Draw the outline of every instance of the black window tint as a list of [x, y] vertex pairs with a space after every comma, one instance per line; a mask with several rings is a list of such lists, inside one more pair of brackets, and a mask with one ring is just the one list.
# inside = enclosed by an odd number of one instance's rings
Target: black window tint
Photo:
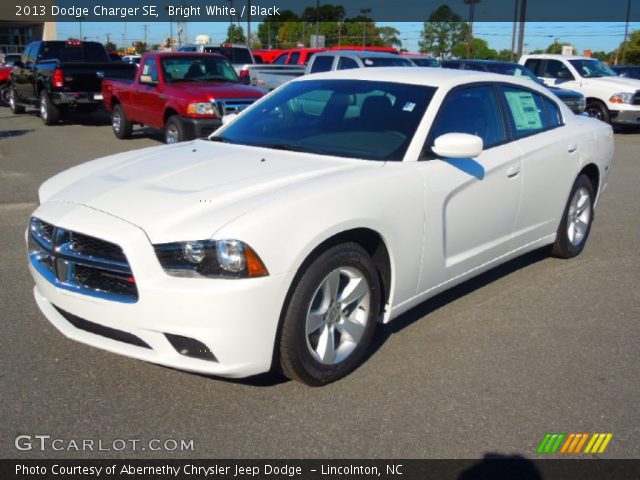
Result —
[[330, 71], [333, 63], [334, 57], [330, 56], [317, 56], [314, 60], [310, 73], [314, 73]]
[[555, 60], [547, 60], [544, 73], [542, 76], [546, 78], [553, 78], [569, 80], [574, 78], [570, 71], [561, 61]]
[[469, 63], [465, 63], [464, 68], [465, 70], [478, 71], [486, 71], [485, 67], [479, 64]]
[[531, 91], [512, 87], [503, 87], [502, 91], [510, 114], [509, 117], [512, 127], [515, 136], [519, 138], [540, 132], [548, 128], [550, 120], [545, 117], [545, 112], [540, 95]]
[[542, 60], [538, 59], [529, 59], [525, 61], [525, 66], [530, 70], [537, 76], [541, 76], [541, 71], [540, 73], [541, 68]]
[[480, 86], [457, 90], [449, 95], [442, 106], [431, 131], [431, 143], [439, 136], [449, 133], [465, 133], [480, 136], [483, 140], [485, 149], [506, 141], [506, 136], [498, 102], [492, 86]]
[[441, 63], [441, 67], [443, 68], [458, 69], [461, 67], [461, 63], [460, 62], [452, 61], [442, 61]]
[[356, 61], [348, 57], [340, 57], [338, 63], [337, 69], [342, 70], [358, 68], [358, 65]]
[[545, 125], [547, 128], [551, 128], [559, 126], [562, 124], [562, 119], [560, 111], [555, 103], [549, 99], [543, 96], [542, 98], [545, 109], [546, 116], [545, 117]]
[[290, 64], [297, 65], [299, 61], [300, 56], [300, 52], [293, 52], [288, 63]]
[[280, 55], [272, 62], [272, 64], [276, 64], [283, 65], [286, 63], [286, 58], [287, 60], [288, 53], [284, 53]]

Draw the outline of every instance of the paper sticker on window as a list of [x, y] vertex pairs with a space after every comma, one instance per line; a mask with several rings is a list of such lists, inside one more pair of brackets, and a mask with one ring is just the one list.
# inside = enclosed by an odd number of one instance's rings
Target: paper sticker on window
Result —
[[543, 128], [541, 114], [535, 101], [533, 94], [528, 92], [504, 92], [514, 119], [517, 130], [537, 130]]
[[416, 104], [412, 102], [407, 102], [404, 106], [402, 110], [406, 112], [412, 112], [416, 106]]

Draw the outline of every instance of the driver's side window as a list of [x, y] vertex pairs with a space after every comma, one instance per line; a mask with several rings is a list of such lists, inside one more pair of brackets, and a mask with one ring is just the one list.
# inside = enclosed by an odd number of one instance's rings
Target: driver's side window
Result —
[[548, 78], [552, 78], [566, 80], [574, 80], [573, 76], [569, 70], [561, 61], [555, 60], [547, 60], [543, 77]]
[[142, 75], [146, 75], [150, 76], [152, 81], [157, 82], [158, 80], [158, 74], [155, 59], [151, 58], [151, 59], [146, 60], [143, 66]]

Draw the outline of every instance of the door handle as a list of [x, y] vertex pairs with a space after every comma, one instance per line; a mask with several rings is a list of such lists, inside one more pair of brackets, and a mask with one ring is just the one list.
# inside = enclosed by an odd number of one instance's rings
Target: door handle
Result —
[[520, 172], [520, 168], [516, 166], [513, 166], [508, 169], [506, 173], [508, 178], [513, 178], [517, 176]]
[[568, 146], [568, 153], [572, 154], [576, 152], [578, 148], [578, 146], [574, 144]]

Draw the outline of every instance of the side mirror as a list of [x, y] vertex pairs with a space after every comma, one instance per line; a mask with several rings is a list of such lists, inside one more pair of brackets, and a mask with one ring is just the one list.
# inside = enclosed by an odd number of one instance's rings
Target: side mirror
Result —
[[223, 116], [221, 122], [222, 120], [222, 125], [226, 125], [233, 121], [238, 115], [237, 113], [230, 113], [228, 114]]
[[156, 85], [159, 83], [156, 81], [154, 81], [150, 75], [141, 75], [139, 81], [142, 84], [152, 85]]
[[479, 136], [462, 133], [449, 133], [439, 136], [435, 141], [432, 150], [436, 155], [447, 158], [471, 158], [479, 156], [483, 150], [483, 140]]

